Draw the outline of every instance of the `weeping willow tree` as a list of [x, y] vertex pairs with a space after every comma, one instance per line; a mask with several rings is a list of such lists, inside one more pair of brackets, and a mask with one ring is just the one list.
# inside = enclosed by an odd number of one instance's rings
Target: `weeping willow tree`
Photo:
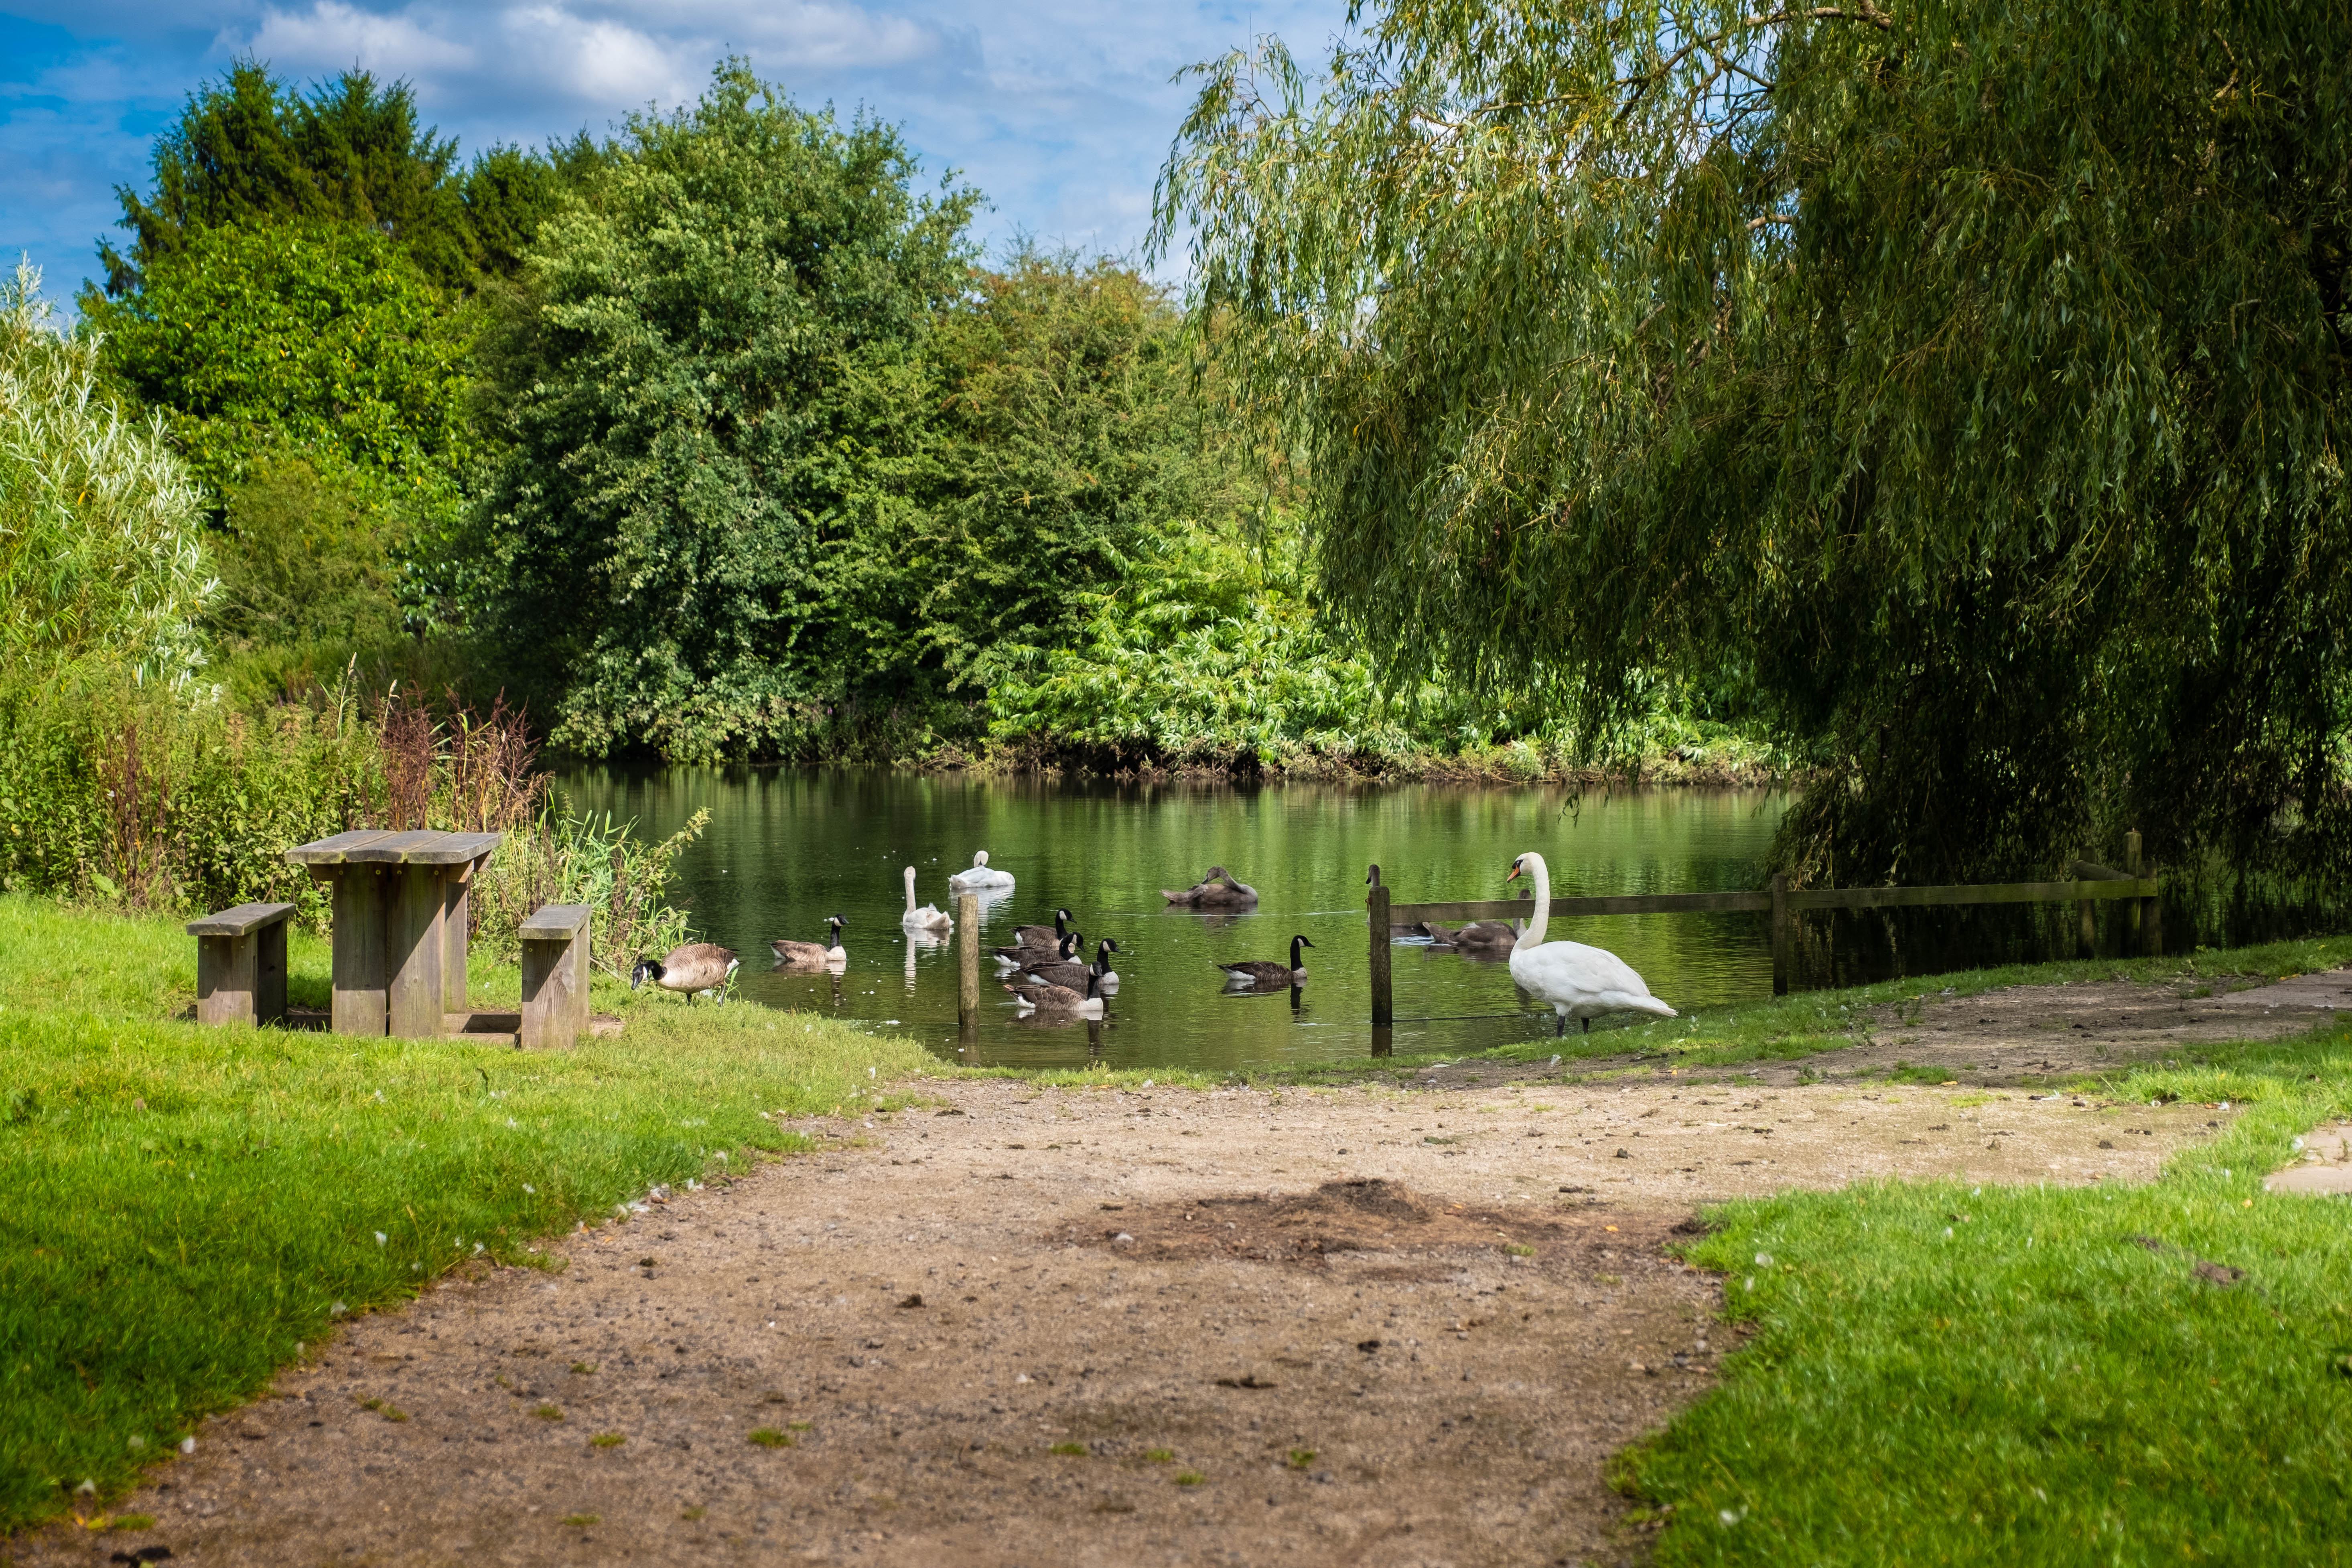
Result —
[[1728, 693], [1818, 772], [1783, 832], [1783, 861], [1812, 880], [1926, 879], [2029, 870], [2133, 825], [2168, 859], [2209, 849], [2310, 872], [2352, 866], [2346, 785], [2351, 542], [2343, 457], [2352, 313], [2352, 119], [2340, 0], [1865, 1], [1779, 8], [1745, 0], [1395, 0], [1363, 5], [1319, 72], [1272, 42], [1212, 64], [1160, 183], [1157, 244], [1190, 236], [1202, 335], [1309, 479], [1325, 591], [1388, 668], [1543, 694], [1605, 755], [1662, 671]]

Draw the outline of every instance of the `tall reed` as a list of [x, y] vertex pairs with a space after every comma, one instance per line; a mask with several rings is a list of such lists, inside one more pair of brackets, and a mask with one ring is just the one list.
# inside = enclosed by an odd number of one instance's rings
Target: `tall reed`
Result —
[[0, 887], [151, 910], [200, 910], [259, 900], [296, 902], [306, 924], [323, 925], [329, 910], [322, 889], [284, 858], [291, 847], [343, 831], [370, 827], [504, 833], [471, 906], [473, 936], [500, 956], [513, 953], [518, 923], [545, 902], [586, 902], [596, 910], [595, 962], [618, 974], [635, 953], [685, 940], [685, 915], [666, 901], [670, 868], [708, 818], [659, 843], [646, 843], [623, 826], [554, 811], [524, 712], [499, 699], [481, 712], [450, 696], [438, 709], [409, 691], [362, 701], [351, 676], [313, 702], [245, 712], [193, 686], [173, 690], [88, 671], [0, 684]]

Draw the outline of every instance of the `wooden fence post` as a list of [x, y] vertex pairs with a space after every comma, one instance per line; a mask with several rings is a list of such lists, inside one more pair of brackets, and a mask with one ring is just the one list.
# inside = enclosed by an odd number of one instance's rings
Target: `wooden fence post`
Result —
[[[2131, 916], [2137, 939], [2134, 945], [2146, 955], [2161, 956], [2163, 949], [2161, 893], [2133, 902]], [[2150, 870], [2144, 867], [2141, 835], [2135, 829], [2126, 835], [2126, 868], [2133, 877], [2150, 878]]]
[[1790, 913], [1787, 902], [1787, 879], [1784, 873], [1776, 873], [1771, 881], [1770, 942], [1772, 958], [1773, 993], [1776, 996], [1788, 994], [1790, 987]]
[[1381, 883], [1378, 865], [1371, 866], [1367, 903], [1370, 934], [1369, 960], [1373, 1028], [1388, 1029], [1393, 1026], [1393, 1011], [1390, 925], [1391, 894]]
[[[2078, 902], [2078, 958], [2088, 959], [2095, 956], [2095, 907], [2093, 901], [2085, 900]], [[2080, 876], [2078, 868], [2074, 875]]]
[[979, 898], [977, 893], [961, 893], [957, 899], [959, 971], [959, 1031], [968, 1045], [976, 1039], [979, 1007]]
[[[2153, 900], [2134, 900], [2128, 905], [2127, 951], [2135, 953], [2146, 952], [2147, 923], [2146, 913]], [[2130, 830], [2125, 836], [2125, 869], [2130, 877], [2142, 877], [2142, 839], [2138, 830]]]

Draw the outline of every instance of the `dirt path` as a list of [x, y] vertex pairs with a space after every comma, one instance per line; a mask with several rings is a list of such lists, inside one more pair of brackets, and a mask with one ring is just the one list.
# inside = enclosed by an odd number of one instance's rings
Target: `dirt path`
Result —
[[157, 1516], [153, 1531], [94, 1536], [62, 1526], [12, 1544], [26, 1564], [86, 1563], [165, 1544], [177, 1563], [304, 1565], [804, 1561], [899, 1564], [1454, 1564], [1615, 1562], [1641, 1555], [1602, 1478], [1606, 1457], [1706, 1388], [1721, 1339], [1714, 1282], [1667, 1259], [1661, 1246], [1702, 1199], [1878, 1176], [2139, 1181], [2223, 1115], [2205, 1107], [2125, 1108], [1953, 1089], [1740, 1087], [1659, 1079], [1631, 1087], [1545, 1080], [1447, 1089], [1046, 1091], [1003, 1081], [941, 1083], [933, 1107], [813, 1127], [826, 1147], [560, 1245], [561, 1275], [516, 1269], [443, 1283], [409, 1310], [357, 1321], [266, 1400], [205, 1426], [195, 1451], [118, 1510]]
[[[2195, 1046], [2299, 1035], [2322, 1019], [2352, 1010], [2352, 969], [2308, 974], [2230, 991], [2230, 977], [2173, 986], [2110, 982], [2008, 987], [1966, 997], [1938, 994], [1923, 979], [1921, 997], [1912, 1005], [1877, 1007], [1864, 1015], [1863, 1044], [1790, 1060], [1760, 1060], [1718, 1073], [1777, 1089], [1823, 1079], [1881, 1079], [1898, 1068], [1942, 1068], [1959, 1086], [2024, 1089], [2136, 1064], [2172, 1061]], [[1415, 1071], [1419, 1082], [1449, 1087], [1507, 1083], [1526, 1074], [1519, 1064], [1472, 1061]], [[1661, 1056], [1580, 1058], [1575, 1070], [1595, 1078], [1655, 1067]]]

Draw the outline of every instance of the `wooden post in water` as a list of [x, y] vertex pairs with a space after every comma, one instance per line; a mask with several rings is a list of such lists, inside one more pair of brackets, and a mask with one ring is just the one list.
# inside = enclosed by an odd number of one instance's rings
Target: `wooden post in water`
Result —
[[1373, 1028], [1377, 1031], [1390, 1029], [1393, 1025], [1393, 1012], [1390, 926], [1391, 895], [1381, 882], [1380, 868], [1376, 863], [1370, 868], [1367, 904], [1370, 934], [1369, 963]]
[[[2088, 900], [2078, 901], [2078, 958], [2088, 959], [2095, 956], [2095, 925], [2094, 902]], [[2080, 873], [2078, 868], [2074, 874], [2079, 880]]]
[[1770, 940], [1774, 995], [1786, 995], [1790, 988], [1790, 913], [1787, 899], [1787, 879], [1784, 873], [1776, 873], [1771, 881]]
[[955, 912], [958, 924], [959, 984], [959, 1023], [961, 1038], [969, 1047], [976, 1042], [980, 999], [979, 978], [979, 896], [970, 892], [958, 895]]

